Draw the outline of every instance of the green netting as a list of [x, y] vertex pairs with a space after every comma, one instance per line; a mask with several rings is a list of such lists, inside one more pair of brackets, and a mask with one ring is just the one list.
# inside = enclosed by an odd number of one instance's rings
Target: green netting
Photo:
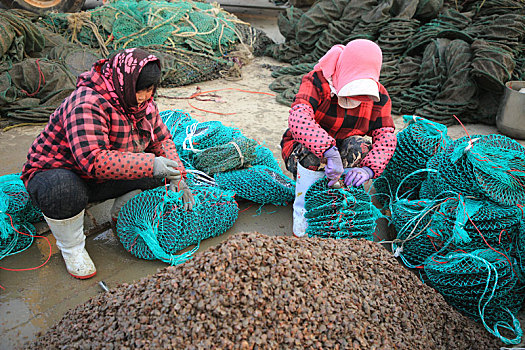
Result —
[[[435, 257], [426, 262], [424, 270], [429, 282], [438, 292], [444, 296], [446, 301], [464, 314], [482, 322], [487, 330], [507, 344], [517, 344], [521, 341], [522, 331], [515, 316], [520, 309], [525, 298], [525, 291], [513, 269], [515, 263], [513, 259], [489, 249], [466, 252], [456, 252], [450, 253], [443, 257]], [[514, 338], [507, 338], [504, 331], [510, 332]]]
[[392, 249], [395, 253], [395, 256], [399, 256], [405, 265], [411, 268], [420, 268], [429, 257], [439, 253], [442, 254], [448, 252], [448, 247], [449, 235], [443, 236], [441, 232], [433, 230], [430, 225], [432, 221], [435, 210], [441, 204], [436, 200], [414, 200], [402, 199], [395, 202], [391, 207], [391, 220], [396, 232], [396, 238], [392, 244]]
[[198, 169], [210, 175], [220, 172], [224, 172], [245, 167], [252, 165], [256, 158], [256, 153], [257, 141], [243, 137], [239, 137], [221, 145], [207, 148], [199, 152], [195, 153], [194, 160], [194, 166]]
[[42, 212], [32, 204], [26, 189], [20, 177], [20, 173], [4, 175], [0, 177], [0, 259], [20, 252], [28, 248], [32, 243], [36, 230], [31, 223], [42, 220]]
[[428, 160], [437, 152], [446, 148], [452, 141], [447, 134], [447, 127], [443, 125], [418, 116], [410, 116], [406, 115], [402, 117], [407, 126], [397, 134], [397, 144], [395, 153], [380, 177], [374, 181], [373, 185], [376, 191], [376, 195], [379, 201], [383, 203], [388, 202], [388, 198], [392, 199], [400, 197], [418, 198], [420, 185], [427, 178], [427, 173], [423, 172], [414, 174], [413, 173], [419, 170], [426, 169]]
[[305, 195], [305, 207], [306, 211], [305, 215], [308, 225], [306, 232], [310, 237], [315, 236], [326, 238], [344, 239], [345, 238], [360, 238], [370, 240], [374, 240], [374, 234], [376, 226], [376, 221], [381, 215], [378, 209], [372, 204], [370, 196], [366, 193], [363, 187], [353, 187], [337, 189], [328, 187], [328, 179], [325, 177], [316, 181], [307, 191]]
[[493, 134], [489, 135], [478, 135], [463, 137], [453, 142], [445, 149], [437, 153], [432, 161], [428, 163], [428, 167], [437, 171], [442, 182], [464, 196], [473, 196], [479, 198], [487, 198], [503, 205], [523, 205], [525, 201], [525, 164], [523, 160], [525, 156], [525, 148], [514, 140], [503, 135]]
[[285, 175], [279, 170], [277, 171], [264, 165], [255, 165], [255, 166], [243, 169], [219, 173], [215, 174], [214, 178], [218, 186], [225, 189], [233, 191], [240, 197], [257, 203], [264, 204], [285, 205], [294, 201], [295, 195], [295, 181]]
[[[130, 253], [137, 257], [150, 260], [157, 259], [175, 265], [187, 261], [197, 250], [202, 240], [220, 235], [227, 231], [234, 223], [238, 215], [238, 206], [234, 199], [234, 193], [213, 187], [191, 188], [196, 203], [191, 211], [183, 210], [182, 191], [177, 193], [163, 187], [159, 188], [142, 192], [127, 202], [120, 212], [117, 223], [117, 233], [121, 242]], [[177, 256], [177, 252], [193, 245], [197, 245], [192, 249]]]
[[273, 153], [269, 148], [262, 145], [257, 146], [255, 151], [256, 157], [252, 164], [255, 165], [260, 165], [265, 166], [273, 170], [283, 172]]

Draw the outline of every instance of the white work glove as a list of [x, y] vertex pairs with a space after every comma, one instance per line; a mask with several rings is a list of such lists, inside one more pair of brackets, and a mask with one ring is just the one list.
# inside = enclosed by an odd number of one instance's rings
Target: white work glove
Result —
[[181, 171], [176, 168], [179, 166], [176, 162], [172, 160], [161, 156], [154, 159], [153, 170], [153, 178], [166, 178], [170, 180], [170, 181], [174, 180], [178, 180], [182, 179]]
[[184, 209], [187, 210], [191, 211], [193, 207], [195, 204], [195, 200], [192, 194], [190, 189], [182, 178], [181, 178], [177, 180], [170, 180], [170, 190], [177, 192], [181, 190], [183, 192], [182, 199], [182, 200], [184, 204]]

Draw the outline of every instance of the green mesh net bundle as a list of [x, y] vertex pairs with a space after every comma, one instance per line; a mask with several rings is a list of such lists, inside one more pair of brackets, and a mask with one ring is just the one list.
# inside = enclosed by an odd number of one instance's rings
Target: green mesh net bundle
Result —
[[284, 175], [282, 171], [278, 171], [263, 165], [256, 165], [248, 168], [218, 173], [214, 177], [217, 185], [221, 188], [233, 191], [240, 197], [258, 203], [263, 204], [286, 205], [294, 201], [295, 195], [295, 181]]
[[210, 175], [220, 172], [224, 172], [250, 166], [256, 158], [256, 153], [257, 141], [243, 137], [238, 137], [224, 144], [207, 148], [199, 152], [195, 153], [194, 160], [194, 164], [196, 168]]
[[397, 144], [395, 152], [392, 158], [379, 178], [374, 181], [374, 186], [378, 200], [383, 203], [398, 196], [405, 196], [411, 198], [418, 198], [420, 185], [426, 179], [427, 174], [423, 172], [414, 174], [413, 173], [419, 170], [426, 169], [428, 160], [437, 152], [447, 147], [451, 140], [447, 133], [447, 127], [443, 125], [418, 116], [412, 116], [406, 115], [402, 117], [406, 127], [397, 134]]
[[427, 164], [429, 168], [434, 170], [438, 173], [431, 175], [431, 179], [439, 178], [437, 182], [427, 182], [427, 186], [435, 185], [440, 186], [444, 185], [462, 195], [488, 199], [503, 205], [523, 205], [525, 201], [525, 161], [525, 148], [514, 140], [503, 135], [493, 134], [489, 135], [482, 135], [466, 136], [454, 141], [446, 148], [437, 153]]
[[515, 316], [519, 311], [525, 298], [525, 290], [518, 278], [513, 268], [515, 261], [511, 258], [489, 249], [468, 252], [454, 252], [443, 256], [435, 257], [426, 263], [424, 269], [430, 285], [443, 295], [446, 301], [467, 316], [482, 322], [488, 331], [507, 344], [517, 344], [521, 342], [522, 332], [519, 322]]
[[[197, 251], [200, 242], [205, 239], [223, 234], [232, 227], [238, 216], [238, 206], [234, 198], [234, 193], [214, 187], [207, 187], [191, 188], [196, 203], [190, 212], [183, 209], [182, 192], [174, 192], [166, 187], [160, 187], [155, 189], [142, 192], [127, 202], [120, 212], [117, 223], [117, 234], [125, 249], [137, 257], [150, 260], [157, 259], [173, 265], [185, 262]], [[192, 249], [177, 256], [177, 252], [193, 245], [197, 245]]]
[[379, 210], [372, 204], [370, 196], [365, 191], [363, 187], [352, 187], [336, 189], [328, 187], [329, 178], [323, 177], [315, 182], [307, 191], [305, 195], [305, 207], [306, 211], [305, 215], [308, 225], [306, 232], [310, 237], [317, 236], [328, 238], [343, 239], [348, 238], [365, 239], [373, 241], [376, 224], [376, 220], [381, 217]]
[[5, 175], [0, 177], [0, 259], [20, 252], [26, 249], [32, 244], [36, 229], [31, 223], [42, 220], [42, 212], [32, 204], [26, 189], [21, 179], [19, 173]]

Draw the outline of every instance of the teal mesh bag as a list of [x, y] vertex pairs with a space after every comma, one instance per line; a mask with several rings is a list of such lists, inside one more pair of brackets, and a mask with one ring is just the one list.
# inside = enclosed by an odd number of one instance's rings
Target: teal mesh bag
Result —
[[[525, 298], [524, 287], [519, 281], [513, 268], [515, 261], [511, 258], [489, 249], [466, 252], [456, 252], [450, 253], [445, 256], [434, 256], [426, 263], [424, 268], [429, 284], [441, 294], [449, 304], [465, 315], [483, 323], [486, 329], [491, 333], [507, 344], [517, 344], [521, 342], [522, 331], [518, 320], [515, 316], [519, 311]], [[507, 338], [501, 334], [500, 329], [513, 334], [515, 338]]]
[[286, 176], [281, 172], [262, 165], [258, 165], [248, 168], [215, 174], [214, 178], [218, 186], [225, 189], [233, 191], [240, 197], [261, 204], [287, 205], [288, 203], [292, 203], [295, 197], [295, 181]]
[[397, 134], [397, 144], [395, 152], [381, 176], [374, 181], [374, 186], [378, 200], [384, 204], [388, 198], [392, 199], [398, 195], [403, 197], [414, 198], [418, 198], [421, 185], [425, 180], [428, 175], [424, 172], [416, 172], [419, 170], [426, 169], [428, 160], [437, 152], [447, 147], [451, 140], [447, 133], [447, 127], [442, 124], [436, 123], [421, 117], [405, 115], [403, 119], [407, 126]]
[[305, 216], [308, 224], [306, 232], [310, 237], [317, 236], [325, 238], [333, 238], [337, 239], [352, 238], [361, 238], [373, 241], [376, 225], [376, 221], [381, 215], [379, 210], [372, 204], [370, 196], [364, 191], [363, 187], [352, 187], [336, 189], [328, 187], [329, 178], [323, 177], [315, 182], [307, 191], [305, 195], [305, 207], [306, 211]]
[[42, 220], [42, 214], [39, 209], [33, 206], [26, 189], [20, 177], [19, 173], [0, 176], [0, 259], [20, 252], [26, 249], [32, 244], [36, 229], [31, 223]]
[[428, 163], [428, 166], [432, 166], [438, 173], [441, 179], [445, 181], [446, 185], [463, 195], [489, 199], [504, 205], [522, 205], [525, 201], [525, 161], [525, 148], [514, 140], [503, 135], [493, 134], [489, 135], [477, 135], [469, 137], [463, 137], [455, 141], [444, 150], [435, 155], [436, 159]]
[[[175, 266], [188, 260], [198, 249], [200, 242], [205, 239], [223, 234], [232, 227], [238, 216], [238, 206], [234, 198], [234, 193], [211, 187], [191, 188], [196, 203], [191, 211], [183, 210], [182, 192], [174, 192], [165, 187], [160, 187], [155, 189], [142, 192], [126, 203], [119, 213], [117, 224], [117, 234], [125, 249], [135, 256], [147, 260], [158, 259]], [[175, 255], [179, 251], [193, 245], [198, 245], [192, 249], [179, 255]]]
[[515, 256], [517, 263], [517, 270], [520, 280], [525, 284], [525, 220], [521, 222], [519, 234], [515, 236]]

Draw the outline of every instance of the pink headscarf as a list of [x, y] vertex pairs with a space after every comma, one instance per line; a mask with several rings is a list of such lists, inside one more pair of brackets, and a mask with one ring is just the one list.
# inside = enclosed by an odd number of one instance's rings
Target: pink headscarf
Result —
[[331, 82], [338, 96], [345, 96], [368, 95], [377, 101], [379, 100], [378, 87], [379, 78], [382, 62], [382, 53], [380, 47], [375, 43], [369, 40], [363, 39], [357, 39], [349, 42], [346, 46], [340, 45], [333, 46], [318, 62], [314, 69], [321, 69], [324, 77]]

